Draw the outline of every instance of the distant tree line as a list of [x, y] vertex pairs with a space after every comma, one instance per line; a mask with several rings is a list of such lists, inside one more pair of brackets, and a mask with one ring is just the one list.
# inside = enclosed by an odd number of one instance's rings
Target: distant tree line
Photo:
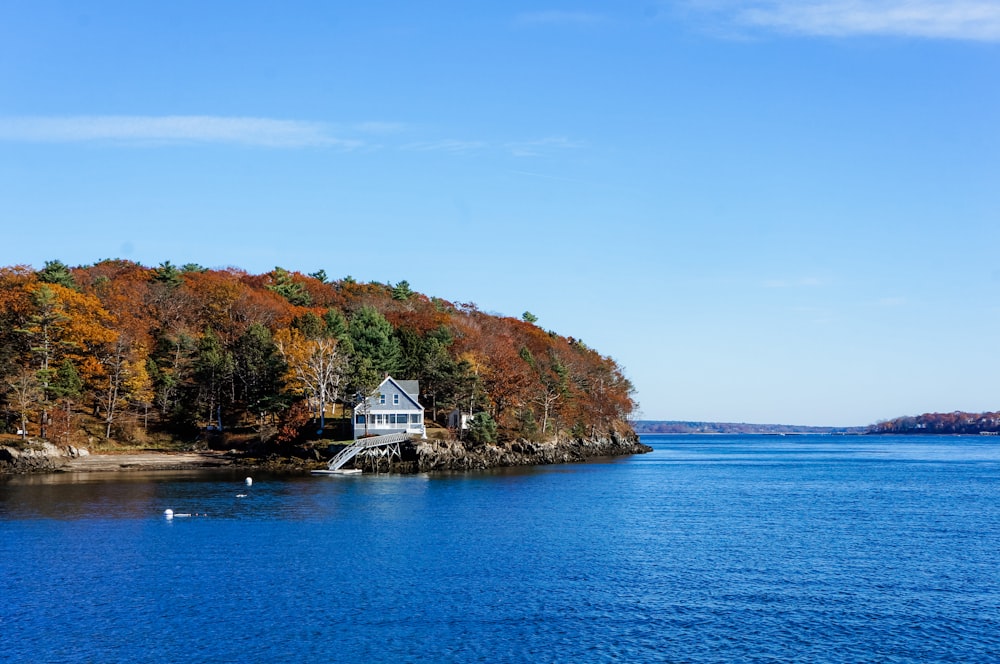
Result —
[[281, 268], [257, 276], [238, 269], [207, 269], [195, 264], [148, 267], [124, 260], [111, 259], [73, 268], [54, 259], [38, 271], [26, 266], [0, 267], [0, 396], [6, 432], [72, 443], [91, 437], [132, 442], [154, 432], [183, 438], [202, 431], [269, 430], [280, 440], [291, 440], [309, 431], [322, 431], [333, 403], [349, 409], [360, 395], [370, 393], [386, 374], [420, 381], [421, 400], [430, 418], [442, 423], [453, 408], [478, 413], [476, 435], [513, 438], [592, 437], [625, 430], [635, 406], [632, 387], [617, 364], [575, 339], [541, 329], [528, 311], [521, 319], [485, 314], [472, 304], [457, 304], [416, 293], [405, 280], [396, 284], [360, 283], [349, 277], [331, 282], [323, 270], [307, 275]]
[[967, 434], [994, 433], [1000, 431], [1000, 412], [971, 413], [956, 411], [949, 413], [927, 413], [916, 416], [906, 416], [876, 423], [869, 428], [869, 433], [886, 434]]
[[836, 427], [741, 423], [685, 421], [661, 421], [639, 420], [633, 423], [635, 431], [640, 434], [782, 434], [786, 433], [795, 434], [853, 434], [865, 432], [865, 427]]

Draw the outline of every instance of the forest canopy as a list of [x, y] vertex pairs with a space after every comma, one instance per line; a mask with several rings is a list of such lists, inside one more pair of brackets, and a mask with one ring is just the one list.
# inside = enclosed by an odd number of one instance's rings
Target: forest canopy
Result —
[[140, 439], [151, 431], [182, 438], [207, 430], [272, 428], [288, 439], [323, 425], [331, 404], [353, 405], [360, 394], [369, 394], [386, 374], [420, 383], [420, 398], [429, 419], [443, 424], [453, 408], [479, 414], [495, 423], [500, 437], [539, 440], [561, 435], [583, 438], [624, 431], [635, 408], [632, 387], [618, 364], [575, 339], [538, 328], [536, 316], [506, 317], [484, 313], [472, 304], [457, 304], [415, 292], [407, 284], [359, 283], [350, 277], [330, 281], [323, 270], [307, 275], [277, 267], [257, 276], [236, 268], [207, 269], [195, 264], [147, 267], [125, 260], [111, 259], [72, 268], [55, 259], [39, 270], [26, 266], [0, 267], [0, 387], [6, 432], [70, 442], [95, 436], [120, 441]]

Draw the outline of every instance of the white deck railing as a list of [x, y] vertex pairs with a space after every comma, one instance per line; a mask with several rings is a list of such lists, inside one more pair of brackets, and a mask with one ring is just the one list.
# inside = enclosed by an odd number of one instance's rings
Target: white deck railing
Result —
[[352, 444], [342, 450], [329, 461], [328, 470], [338, 470], [344, 465], [351, 460], [362, 450], [388, 445], [401, 443], [408, 439], [408, 435], [402, 432], [372, 437], [359, 439]]

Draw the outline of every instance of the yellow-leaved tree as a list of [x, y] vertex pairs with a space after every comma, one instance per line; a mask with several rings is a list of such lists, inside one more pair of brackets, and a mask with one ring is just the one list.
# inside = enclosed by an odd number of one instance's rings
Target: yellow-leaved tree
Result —
[[325, 425], [325, 405], [338, 399], [348, 360], [341, 350], [337, 339], [326, 337], [310, 338], [295, 328], [284, 328], [275, 333], [274, 342], [287, 367], [285, 378], [286, 384], [293, 393], [316, 400], [319, 409], [320, 433]]

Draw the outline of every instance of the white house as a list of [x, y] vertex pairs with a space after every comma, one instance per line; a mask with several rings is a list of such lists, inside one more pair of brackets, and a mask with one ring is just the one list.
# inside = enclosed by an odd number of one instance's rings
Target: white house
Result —
[[353, 411], [355, 439], [369, 435], [379, 435], [404, 432], [408, 434], [426, 437], [424, 425], [424, 409], [418, 402], [419, 382], [415, 380], [396, 380], [387, 375], [380, 385], [366, 399], [355, 406]]

